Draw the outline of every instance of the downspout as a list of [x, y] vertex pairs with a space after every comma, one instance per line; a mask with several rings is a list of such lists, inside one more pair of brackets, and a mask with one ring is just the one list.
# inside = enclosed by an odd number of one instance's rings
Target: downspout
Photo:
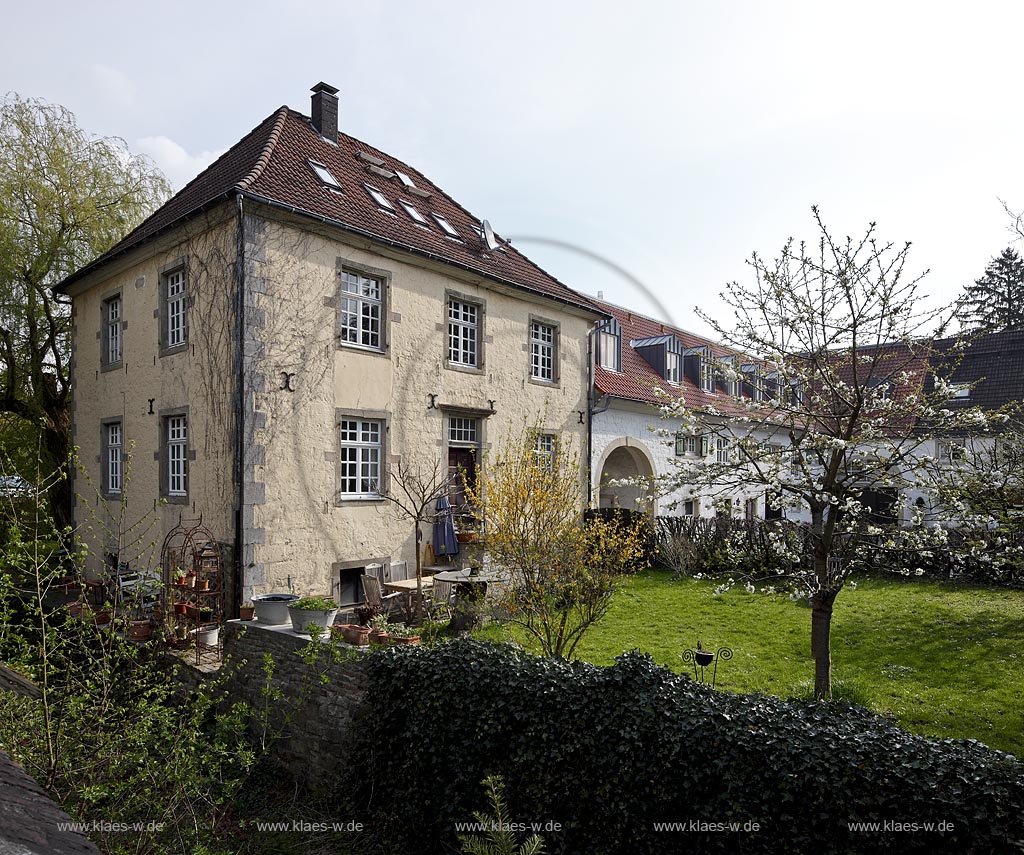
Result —
[[244, 473], [245, 437], [245, 388], [244, 365], [245, 315], [245, 237], [243, 195], [239, 192], [236, 196], [237, 226], [236, 230], [235, 297], [236, 325], [235, 370], [236, 375], [235, 414], [235, 457], [234, 464], [237, 499], [235, 515], [234, 549], [235, 601], [231, 605], [231, 617], [237, 616], [241, 604], [244, 579], [244, 518], [245, 496]]
[[593, 429], [594, 389], [594, 358], [593, 345], [597, 321], [588, 331], [588, 361], [587, 376], [588, 380], [587, 389], [587, 460], [586, 464], [587, 482], [587, 510], [592, 509], [593, 492], [592, 485], [593, 451], [592, 447]]

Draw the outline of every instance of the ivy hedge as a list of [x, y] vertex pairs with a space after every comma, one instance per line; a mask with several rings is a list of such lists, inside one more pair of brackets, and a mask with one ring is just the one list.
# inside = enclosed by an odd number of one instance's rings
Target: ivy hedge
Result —
[[[942, 740], [913, 736], [866, 709], [837, 702], [825, 704], [718, 692], [656, 666], [650, 656], [627, 653], [612, 668], [538, 658], [509, 646], [459, 639], [433, 648], [388, 649], [370, 656], [367, 697], [356, 738], [356, 795], [362, 812], [387, 843], [408, 854], [452, 852], [456, 825], [484, 808], [481, 780], [494, 772], [506, 779], [510, 821], [537, 824], [550, 853], [755, 853], [1016, 852], [1011, 841], [1024, 841], [1024, 763], [971, 740]], [[890, 823], [877, 832], [850, 830], [854, 822]], [[683, 823], [673, 830], [659, 823]]]

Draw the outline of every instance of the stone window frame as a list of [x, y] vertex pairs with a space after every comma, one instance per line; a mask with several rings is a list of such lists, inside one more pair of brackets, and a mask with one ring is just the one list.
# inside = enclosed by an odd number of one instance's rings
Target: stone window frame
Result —
[[[335, 465], [334, 503], [335, 507], [353, 506], [382, 503], [388, 501], [385, 497], [390, 487], [390, 447], [391, 414], [385, 410], [374, 410], [351, 408], [335, 408], [333, 457]], [[342, 472], [340, 422], [347, 418], [381, 422], [382, 427], [381, 436], [380, 469], [381, 475], [377, 495], [357, 496], [342, 493]]]
[[[97, 336], [100, 342], [100, 372], [107, 372], [120, 369], [123, 365], [124, 357], [124, 334], [127, 328], [127, 323], [124, 317], [125, 306], [123, 289], [119, 287], [102, 295], [100, 307], [100, 329]], [[120, 314], [118, 326], [120, 345], [119, 358], [113, 362], [109, 360], [110, 329], [109, 312], [111, 305], [116, 299], [119, 303], [119, 310]]]
[[[390, 357], [391, 331], [391, 288], [393, 275], [392, 271], [336, 257], [336, 283], [334, 299], [335, 320], [334, 321], [336, 350], [344, 349], [373, 355]], [[342, 340], [341, 335], [341, 316], [342, 302], [347, 293], [342, 290], [345, 271], [380, 280], [381, 286], [380, 315], [380, 347], [378, 348]]]
[[[126, 441], [125, 420], [123, 414], [100, 419], [100, 451], [98, 459], [100, 464], [100, 492], [102, 497], [107, 500], [121, 501], [125, 485]], [[108, 451], [109, 453], [109, 427], [115, 424], [119, 425], [121, 430], [121, 440], [120, 467], [121, 487], [116, 491], [110, 490]]]
[[[159, 449], [154, 455], [159, 463], [159, 496], [169, 504], [188, 504], [190, 500], [193, 468], [191, 464], [197, 458], [193, 445], [193, 429], [189, 406], [160, 409], [158, 413], [159, 437]], [[169, 419], [176, 416], [184, 416], [186, 420], [186, 490], [185, 494], [170, 494], [169, 450], [168, 433]]]
[[[186, 257], [179, 257], [159, 268], [158, 275], [159, 284], [158, 291], [159, 304], [154, 314], [158, 321], [158, 334], [159, 356], [163, 357], [183, 352], [188, 349], [190, 337], [189, 322], [193, 298], [187, 261]], [[183, 274], [185, 312], [184, 317], [183, 342], [172, 346], [168, 344], [168, 279], [178, 271]]]
[[[446, 288], [443, 306], [443, 318], [441, 326], [443, 333], [443, 339], [444, 367], [449, 370], [481, 375], [486, 373], [486, 325], [487, 313], [486, 300], [478, 296], [466, 294]], [[450, 349], [451, 330], [450, 307], [453, 301], [476, 306], [477, 310], [476, 366], [455, 362], [450, 359]]]
[[[527, 331], [527, 376], [530, 383], [549, 388], [558, 388], [561, 384], [561, 323], [546, 317], [530, 314], [528, 318]], [[533, 328], [535, 324], [551, 328], [553, 332], [552, 351], [552, 379], [539, 378], [534, 374], [533, 347], [534, 343]]]

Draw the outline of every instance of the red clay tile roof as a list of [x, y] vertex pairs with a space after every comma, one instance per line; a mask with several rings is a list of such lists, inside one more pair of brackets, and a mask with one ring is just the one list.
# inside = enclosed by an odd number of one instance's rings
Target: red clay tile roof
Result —
[[704, 391], [687, 376], [682, 376], [679, 387], [674, 387], [658, 374], [646, 360], [630, 346], [630, 341], [674, 334], [685, 348], [708, 346], [713, 357], [731, 355], [735, 352], [707, 339], [635, 313], [621, 307], [600, 301], [595, 301], [600, 308], [615, 317], [622, 329], [621, 372], [614, 372], [595, 364], [595, 386], [601, 394], [660, 406], [665, 401], [654, 392], [655, 386], [677, 397], [682, 396], [688, 406], [697, 408], [711, 405], [723, 413], [739, 413], [744, 409], [723, 392], [712, 394]]
[[[415, 168], [346, 134], [339, 134], [337, 147], [320, 137], [307, 117], [284, 106], [260, 124], [110, 250], [60, 284], [60, 290], [117, 255], [153, 237], [222, 198], [236, 193], [333, 223], [343, 229], [469, 270], [497, 281], [535, 292], [602, 315], [593, 301], [564, 285], [508, 244], [498, 251], [485, 250], [473, 228], [481, 222]], [[379, 160], [387, 172], [401, 171], [412, 179], [416, 187], [430, 194], [428, 199], [409, 192], [396, 175], [389, 178], [373, 172], [369, 161], [357, 157], [359, 151]], [[332, 190], [316, 176], [309, 164], [310, 159], [326, 166], [341, 186], [341, 193]], [[392, 213], [383, 212], [363, 187], [366, 183], [378, 189], [395, 208]], [[417, 224], [398, 203], [401, 199], [411, 204], [429, 221], [427, 226]], [[460, 241], [447, 237], [431, 214], [443, 216], [459, 233]]]

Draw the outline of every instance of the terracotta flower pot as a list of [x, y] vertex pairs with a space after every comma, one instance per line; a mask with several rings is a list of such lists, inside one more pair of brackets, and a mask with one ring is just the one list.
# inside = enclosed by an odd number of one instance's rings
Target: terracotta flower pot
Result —
[[253, 619], [255, 607], [251, 605], [247, 606], [239, 606], [239, 614], [240, 620], [249, 621]]
[[384, 644], [388, 638], [387, 633], [371, 628], [368, 634], [368, 642], [371, 644]]
[[347, 643], [358, 646], [364, 646], [369, 644], [370, 628], [361, 626], [354, 624], [336, 624], [331, 627], [332, 633], [336, 636], [340, 635]]
[[185, 605], [185, 613], [188, 618], [194, 620], [200, 618], [200, 608], [195, 605]]
[[150, 639], [152, 634], [152, 626], [149, 620], [140, 620], [136, 621], [132, 621], [129, 627], [128, 636], [131, 640], [141, 641]]
[[178, 615], [183, 615], [187, 614], [187, 604], [183, 602], [176, 602], [173, 607], [174, 609], [174, 613]]
[[396, 645], [401, 645], [418, 646], [420, 643], [420, 636], [398, 636], [388, 635], [387, 638], [388, 643]]

